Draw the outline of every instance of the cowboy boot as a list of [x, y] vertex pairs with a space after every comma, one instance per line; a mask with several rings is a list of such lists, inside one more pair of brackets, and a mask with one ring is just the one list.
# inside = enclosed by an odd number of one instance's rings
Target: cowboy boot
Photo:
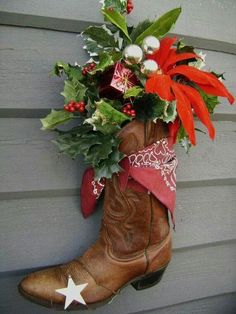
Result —
[[[20, 283], [19, 288], [22, 295], [34, 302], [50, 307], [63, 308], [66, 298], [55, 290], [67, 287], [68, 279], [71, 277], [76, 285], [88, 284], [81, 294], [86, 304], [86, 306], [74, 301], [67, 307], [70, 309], [91, 308], [107, 303], [126, 285], [131, 284], [138, 290], [144, 289], [152, 286], [159, 282], [163, 273], [171, 258], [171, 239], [167, 208], [155, 197], [144, 188], [137, 185], [130, 179], [126, 188], [122, 190], [119, 181], [119, 175], [114, 174], [111, 179], [106, 180], [103, 218], [98, 240], [86, 251], [84, 255], [64, 265], [56, 266], [30, 274]], [[121, 141], [120, 150], [127, 155], [134, 153], [155, 142], [167, 136], [167, 131], [162, 123], [145, 123], [134, 121], [124, 127], [120, 133]]]

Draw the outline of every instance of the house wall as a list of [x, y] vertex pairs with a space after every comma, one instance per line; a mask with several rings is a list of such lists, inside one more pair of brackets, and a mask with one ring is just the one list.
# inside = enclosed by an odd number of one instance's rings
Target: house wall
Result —
[[[63, 263], [82, 253], [97, 237], [102, 213], [101, 206], [93, 216], [86, 220], [81, 216], [80, 209], [79, 192], [82, 174], [85, 167], [81, 158], [75, 161], [58, 154], [57, 148], [50, 142], [54, 135], [41, 131], [39, 119], [49, 112], [49, 108], [62, 108], [64, 99], [58, 94], [62, 89], [63, 82], [58, 78], [50, 77], [49, 73], [56, 60], [83, 63], [88, 59], [83, 51], [81, 39], [77, 34], [88, 25], [102, 23], [102, 17], [98, 14], [99, 3], [94, 0], [10, 0], [0, 0], [0, 171], [0, 312], [4, 314], [49, 313], [49, 309], [44, 309], [25, 300], [18, 294], [17, 285], [22, 277], [33, 270], [49, 265]], [[176, 232], [173, 232], [174, 243], [173, 258], [160, 284], [152, 288], [139, 292], [128, 286], [111, 304], [91, 312], [108, 314], [145, 313], [171, 314], [176, 313], [236, 313], [236, 230], [235, 226], [236, 218], [236, 106], [229, 106], [224, 99], [213, 117], [218, 136], [213, 143], [204, 134], [198, 133], [198, 146], [192, 149], [188, 157], [180, 146], [176, 148], [179, 161], [176, 215]], [[185, 38], [186, 43], [192, 44], [207, 54], [208, 67], [218, 72], [226, 72], [226, 86], [236, 95], [236, 2], [232, 0], [191, 0], [164, 0], [134, 0], [135, 10], [129, 18], [130, 22], [135, 24], [146, 17], [153, 18], [178, 5], [182, 6], [182, 14], [173, 32], [177, 36]]]

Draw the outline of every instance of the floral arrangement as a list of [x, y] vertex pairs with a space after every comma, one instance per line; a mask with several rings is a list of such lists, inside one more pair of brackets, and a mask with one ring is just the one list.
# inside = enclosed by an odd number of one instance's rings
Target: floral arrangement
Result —
[[[48, 116], [41, 120], [44, 130], [53, 130], [58, 134], [55, 141], [61, 152], [75, 158], [80, 154], [84, 155], [85, 161], [94, 168], [96, 181], [102, 178], [110, 178], [112, 174], [121, 171], [120, 162], [125, 156], [119, 150], [120, 139], [118, 135], [123, 126], [134, 119], [145, 121], [151, 120], [155, 122], [160, 119], [169, 126], [169, 134], [173, 142], [178, 142], [188, 151], [190, 146], [196, 144], [194, 116], [198, 118], [207, 129], [211, 139], [215, 138], [215, 130], [210, 118], [215, 108], [219, 103], [218, 96], [225, 97], [229, 100], [230, 104], [234, 103], [234, 98], [222, 83], [223, 75], [212, 72], [203, 71], [204, 61], [204, 56], [195, 52], [193, 47], [186, 45], [183, 41], [173, 37], [165, 37], [175, 24], [181, 12], [181, 8], [173, 9], [154, 21], [146, 20], [135, 26], [127, 26], [126, 17], [133, 9], [132, 0], [103, 0], [101, 12], [107, 23], [101, 26], [90, 26], [81, 33], [85, 43], [84, 48], [91, 57], [85, 65], [73, 65], [62, 62], [56, 62], [53, 73], [58, 76], [66, 76], [64, 87], [62, 94], [66, 100], [63, 110], [52, 110]], [[58, 127], [71, 121], [76, 121], [76, 125], [66, 130]]]

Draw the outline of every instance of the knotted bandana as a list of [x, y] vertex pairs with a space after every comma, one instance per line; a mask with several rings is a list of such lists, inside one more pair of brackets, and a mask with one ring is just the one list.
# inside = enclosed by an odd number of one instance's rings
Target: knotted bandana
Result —
[[[168, 208], [173, 220], [173, 214], [175, 206], [176, 192], [176, 170], [178, 163], [170, 138], [164, 138], [139, 151], [124, 158], [120, 164], [124, 171], [118, 173], [121, 190], [125, 190], [127, 187], [143, 193], [145, 191], [151, 193], [162, 203]], [[96, 202], [105, 187], [105, 179], [101, 179], [100, 181], [94, 181], [94, 172], [92, 168], [88, 168], [85, 172], [83, 177], [81, 191], [81, 207], [83, 215], [87, 217], [95, 210]]]

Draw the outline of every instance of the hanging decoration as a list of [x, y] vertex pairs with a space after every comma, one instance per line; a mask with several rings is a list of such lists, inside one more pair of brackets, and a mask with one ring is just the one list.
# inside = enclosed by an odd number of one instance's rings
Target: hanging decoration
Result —
[[[82, 154], [89, 167], [84, 173], [81, 190], [81, 207], [84, 218], [91, 215], [101, 194], [105, 188], [104, 214], [98, 240], [82, 256], [64, 265], [57, 266], [31, 274], [21, 282], [20, 290], [23, 295], [35, 302], [51, 307], [55, 305], [65, 309], [86, 308], [110, 302], [122, 288], [131, 283], [135, 289], [139, 290], [151, 287], [159, 282], [171, 258], [171, 235], [167, 211], [169, 211], [174, 225], [174, 212], [176, 196], [176, 169], [178, 164], [173, 145], [178, 142], [187, 151], [197, 144], [195, 118], [201, 122], [208, 132], [210, 139], [215, 140], [215, 130], [211, 117], [215, 108], [219, 103], [219, 97], [225, 97], [232, 105], [235, 99], [223, 83], [224, 75], [202, 68], [205, 63], [204, 55], [175, 37], [168, 37], [168, 33], [175, 24], [181, 12], [181, 8], [175, 8], [154, 21], [146, 20], [133, 27], [127, 25], [127, 16], [135, 9], [131, 0], [101, 0], [102, 7], [101, 12], [107, 25], [90, 26], [82, 32], [84, 47], [89, 56], [89, 61], [82, 65], [59, 62], [54, 65], [53, 74], [65, 78], [63, 90], [61, 94], [64, 98], [64, 106], [59, 110], [52, 110], [45, 118], [41, 119], [43, 130], [53, 131], [58, 135], [54, 141], [60, 151], [74, 159]], [[63, 288], [68, 275], [68, 287]]]

